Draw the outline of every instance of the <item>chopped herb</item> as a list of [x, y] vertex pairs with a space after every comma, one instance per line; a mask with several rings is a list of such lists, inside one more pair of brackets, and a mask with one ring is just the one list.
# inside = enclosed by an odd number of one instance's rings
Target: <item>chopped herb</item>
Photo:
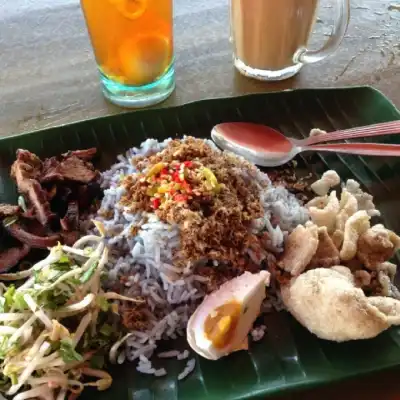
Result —
[[6, 305], [6, 301], [4, 297], [0, 297], [0, 313], [4, 313], [5, 311]]
[[60, 347], [59, 352], [64, 362], [69, 363], [77, 361], [83, 361], [83, 357], [75, 350], [71, 340], [69, 339], [62, 339], [60, 342]]
[[108, 337], [106, 337], [103, 335], [98, 335], [92, 338], [88, 332], [84, 333], [83, 348], [86, 350], [97, 350], [101, 348], [103, 349], [107, 347], [108, 346], [110, 341]]
[[21, 348], [20, 339], [19, 337], [16, 341], [10, 342], [9, 340], [9, 336], [5, 336], [7, 337], [3, 337], [3, 339], [0, 343], [0, 359], [4, 359], [7, 357], [13, 357], [17, 355], [20, 352]]
[[95, 354], [90, 360], [90, 367], [96, 369], [103, 369], [105, 364], [105, 358], [103, 355], [99, 355]]
[[9, 216], [11, 217], [6, 217], [3, 221], [3, 226], [6, 227], [7, 227], [13, 224], [18, 221], [18, 217], [16, 216]]
[[51, 352], [58, 351], [60, 348], [60, 342], [58, 341], [52, 341], [50, 346]]
[[0, 359], [5, 359], [6, 356], [9, 349], [9, 337], [5, 336], [1, 336], [3, 337], [0, 337]]
[[20, 341], [19, 339], [14, 342], [10, 343], [9, 338], [9, 336], [4, 336], [0, 337], [0, 359], [4, 359], [7, 357], [11, 356], [15, 356], [20, 350]]
[[5, 300], [5, 311], [8, 311], [13, 305], [13, 299], [15, 292], [15, 287], [14, 285], [10, 285], [10, 286], [4, 294], [3, 296]]
[[100, 331], [99, 332], [104, 336], [108, 337], [112, 335], [113, 331], [113, 330], [112, 326], [108, 324], [104, 324], [100, 329]]
[[80, 279], [80, 283], [84, 283], [88, 282], [94, 273], [98, 265], [98, 260], [94, 261], [87, 271], [82, 275]]
[[67, 263], [56, 263], [52, 265], [52, 268], [58, 271], [65, 272], [71, 270], [71, 264]]
[[35, 283], [39, 283], [41, 280], [41, 276], [40, 271], [36, 270], [34, 270], [34, 281]]
[[57, 292], [50, 290], [45, 290], [41, 292], [40, 293], [36, 298], [38, 304], [52, 310], [54, 310], [64, 305], [68, 301], [69, 297], [66, 293], [62, 292], [57, 293]]
[[51, 278], [49, 277], [48, 281], [53, 283], [55, 282], [64, 275], [64, 271], [58, 271], [58, 272], [52, 275]]
[[70, 258], [67, 255], [63, 254], [59, 260], [58, 263], [64, 264], [66, 263], [70, 264], [71, 262]]
[[94, 251], [93, 247], [89, 246], [87, 247], [85, 247], [83, 251], [85, 255], [86, 256], [90, 256], [93, 252]]
[[102, 296], [98, 296], [96, 300], [97, 305], [99, 306], [102, 311], [107, 312], [109, 310], [110, 306], [110, 305], [107, 300], [103, 297]]
[[63, 254], [59, 260], [56, 263], [52, 264], [52, 268], [59, 271], [69, 271], [71, 268], [72, 262], [70, 258], [67, 255]]
[[18, 378], [16, 373], [12, 373], [11, 375], [10, 373], [10, 377], [12, 385], [17, 385], [18, 383]]
[[14, 303], [13, 304], [17, 309], [22, 311], [28, 308], [28, 306], [23, 296], [24, 296], [24, 294], [19, 292], [15, 292], [13, 299]]
[[73, 277], [71, 277], [67, 282], [75, 286], [80, 284], [81, 283], [80, 279]]
[[18, 204], [21, 209], [25, 212], [27, 212], [27, 206], [25, 200], [25, 199], [21, 194], [18, 198]]

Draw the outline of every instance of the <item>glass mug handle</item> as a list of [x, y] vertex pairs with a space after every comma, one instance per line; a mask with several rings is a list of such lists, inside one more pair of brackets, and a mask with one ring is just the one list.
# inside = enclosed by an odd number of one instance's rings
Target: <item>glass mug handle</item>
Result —
[[337, 20], [336, 20], [333, 31], [329, 39], [321, 49], [317, 50], [309, 50], [306, 48], [302, 48], [298, 49], [294, 56], [294, 63], [309, 64], [318, 62], [331, 55], [338, 49], [346, 33], [350, 17], [350, 0], [336, 0], [338, 8]]

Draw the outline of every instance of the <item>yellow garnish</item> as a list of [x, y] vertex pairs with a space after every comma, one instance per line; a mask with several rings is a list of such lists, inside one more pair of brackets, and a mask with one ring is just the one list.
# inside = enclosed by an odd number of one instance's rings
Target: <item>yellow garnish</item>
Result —
[[146, 192], [147, 196], [153, 197], [157, 192], [158, 194], [158, 185], [154, 185], [154, 186], [149, 187]]
[[171, 184], [164, 184], [159, 187], [157, 192], [161, 194], [167, 193], [171, 191]]
[[158, 163], [156, 164], [150, 168], [146, 175], [148, 178], [156, 175], [161, 172], [165, 165], [164, 163]]
[[218, 193], [220, 190], [220, 186], [217, 179], [214, 174], [209, 168], [203, 167], [200, 170], [200, 171], [206, 180], [209, 185], [210, 185], [214, 192]]

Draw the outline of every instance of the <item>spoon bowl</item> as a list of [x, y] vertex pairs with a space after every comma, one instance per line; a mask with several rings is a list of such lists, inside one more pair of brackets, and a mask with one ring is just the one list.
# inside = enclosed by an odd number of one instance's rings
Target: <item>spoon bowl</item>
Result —
[[288, 137], [273, 128], [263, 125], [245, 122], [223, 123], [216, 125], [211, 132], [212, 140], [222, 149], [234, 152], [257, 165], [267, 167], [279, 166], [288, 162], [298, 154], [305, 151], [334, 152], [352, 154], [386, 156], [400, 156], [400, 146], [396, 145], [369, 143], [358, 143], [320, 144], [325, 142], [365, 137], [377, 136], [400, 133], [400, 121], [393, 121], [374, 125], [343, 130], [326, 133], [322, 130], [319, 135], [313, 136], [300, 140]]
[[301, 151], [290, 139], [278, 131], [270, 127], [264, 125], [242, 122], [236, 122], [234, 123], [224, 123], [216, 125], [211, 132], [211, 136], [214, 142], [220, 147], [242, 156], [249, 161], [261, 166], [268, 167], [277, 166], [289, 161]]

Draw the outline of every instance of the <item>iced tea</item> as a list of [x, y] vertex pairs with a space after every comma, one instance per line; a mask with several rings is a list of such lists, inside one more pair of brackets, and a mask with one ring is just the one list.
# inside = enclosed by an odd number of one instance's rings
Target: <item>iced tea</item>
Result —
[[102, 75], [111, 82], [123, 85], [125, 91], [130, 88], [134, 88], [137, 96], [138, 89], [154, 85], [173, 69], [173, 17], [172, 0], [81, 0], [82, 5], [96, 59]]

